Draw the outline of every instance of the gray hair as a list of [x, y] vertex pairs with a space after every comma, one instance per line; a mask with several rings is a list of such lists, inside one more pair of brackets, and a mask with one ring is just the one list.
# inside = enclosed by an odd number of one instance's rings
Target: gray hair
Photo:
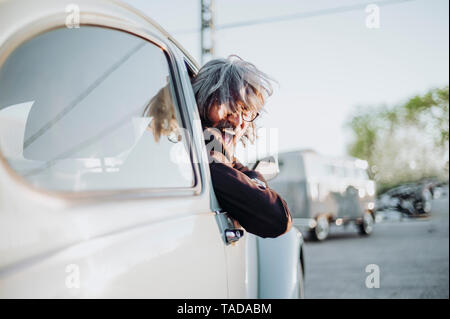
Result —
[[[271, 83], [274, 80], [259, 70], [252, 64], [235, 55], [231, 55], [226, 59], [221, 58], [212, 60], [206, 63], [192, 80], [192, 84], [203, 126], [210, 124], [208, 115], [211, 107], [215, 105], [224, 105], [232, 113], [243, 111], [250, 111], [257, 112], [261, 111], [265, 103], [266, 98], [272, 95], [273, 91]], [[253, 142], [255, 134], [255, 128], [253, 122], [249, 126], [249, 132], [243, 136]], [[243, 143], [245, 147], [245, 141]]]

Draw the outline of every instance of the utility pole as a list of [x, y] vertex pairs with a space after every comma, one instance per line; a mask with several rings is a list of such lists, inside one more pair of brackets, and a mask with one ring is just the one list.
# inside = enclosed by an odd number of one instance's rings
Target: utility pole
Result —
[[201, 0], [201, 65], [202, 65], [212, 59], [214, 55], [214, 5], [214, 0]]

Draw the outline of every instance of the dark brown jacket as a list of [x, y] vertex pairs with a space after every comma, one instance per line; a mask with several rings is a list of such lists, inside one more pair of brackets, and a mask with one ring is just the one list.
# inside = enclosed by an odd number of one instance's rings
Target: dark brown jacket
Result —
[[[238, 221], [241, 226], [247, 231], [264, 238], [269, 237], [274, 238], [286, 232], [291, 220], [291, 214], [285, 201], [273, 190], [269, 188], [263, 176], [259, 173], [243, 165], [234, 158], [231, 164], [223, 162], [214, 162], [210, 163], [210, 169], [214, 190], [220, 205], [224, 211], [228, 212], [231, 217]], [[253, 179], [256, 178], [265, 184], [265, 187]]]

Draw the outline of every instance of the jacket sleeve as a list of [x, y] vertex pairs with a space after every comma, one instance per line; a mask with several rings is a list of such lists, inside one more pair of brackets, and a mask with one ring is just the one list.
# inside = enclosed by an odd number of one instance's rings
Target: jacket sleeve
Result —
[[246, 175], [251, 179], [256, 178], [261, 181], [268, 187], [267, 181], [265, 179], [260, 173], [254, 170], [249, 169], [247, 166], [245, 166], [241, 163], [234, 157], [234, 160], [232, 164], [233, 168], [237, 169], [238, 170]]
[[290, 212], [286, 203], [276, 192], [255, 182], [252, 178], [257, 178], [267, 184], [262, 175], [245, 167], [241, 163], [230, 165], [219, 162], [211, 162], [210, 169], [214, 190], [220, 205], [231, 217], [235, 219], [249, 232], [264, 238], [269, 237], [274, 238], [286, 232], [288, 223], [290, 218]]

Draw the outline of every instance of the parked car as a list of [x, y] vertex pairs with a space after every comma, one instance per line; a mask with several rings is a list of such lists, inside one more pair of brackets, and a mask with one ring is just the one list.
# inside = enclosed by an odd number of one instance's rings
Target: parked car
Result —
[[433, 195], [436, 184], [429, 181], [423, 181], [421, 182], [404, 184], [391, 189], [382, 194], [379, 199], [380, 205], [376, 205], [378, 210], [385, 210], [389, 209], [398, 211], [410, 217], [427, 216], [431, 213]]
[[449, 196], [448, 195], [449, 184], [448, 181], [440, 181], [435, 184], [433, 188], [433, 198], [435, 199], [439, 199], [445, 196]]
[[[275, 239], [264, 239], [245, 232], [219, 206], [212, 187], [203, 133], [190, 79], [199, 69], [198, 64], [172, 37], [152, 20], [134, 9], [117, 1], [93, 0], [62, 1], [58, 0], [30, 1], [0, 1], [0, 298], [30, 297], [141, 298], [295, 298], [303, 297], [303, 240], [296, 228]], [[146, 111], [154, 96], [162, 90], [173, 106]]]
[[269, 183], [286, 200], [294, 217], [293, 224], [315, 239], [321, 241], [327, 238], [331, 225], [341, 226], [353, 223], [357, 225], [360, 233], [367, 236], [373, 232], [375, 216], [375, 183], [369, 179], [366, 172], [367, 162], [351, 157], [333, 157], [325, 156], [311, 150], [295, 151], [280, 153], [278, 158], [280, 170], [280, 174]]

